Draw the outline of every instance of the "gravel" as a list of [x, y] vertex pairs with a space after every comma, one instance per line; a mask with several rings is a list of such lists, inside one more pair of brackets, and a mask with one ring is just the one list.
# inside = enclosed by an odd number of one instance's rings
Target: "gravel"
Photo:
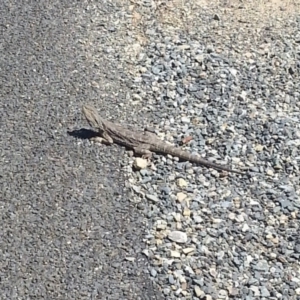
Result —
[[[143, 173], [131, 173], [132, 181], [143, 188], [139, 195], [147, 195], [144, 199], [143, 213], [149, 219], [147, 240], [150, 260], [155, 269], [151, 268], [152, 280], [159, 285], [166, 299], [276, 299], [297, 299], [299, 295], [299, 253], [297, 249], [299, 224], [299, 160], [300, 114], [298, 82], [299, 78], [299, 46], [298, 41], [299, 18], [272, 19], [269, 24], [248, 30], [246, 35], [237, 36], [237, 32], [246, 28], [221, 15], [216, 19], [222, 23], [216, 23], [213, 10], [199, 13], [200, 19], [195, 18], [190, 33], [175, 28], [167, 30], [160, 22], [151, 22], [151, 28], [145, 28], [149, 42], [138, 57], [137, 72], [131, 88], [145, 100], [139, 111], [148, 117], [150, 125], [164, 139], [179, 145], [188, 135], [194, 138], [185, 148], [218, 162], [226, 161], [240, 169], [249, 169], [249, 176], [224, 176], [220, 173], [155, 155], [150, 177], [151, 181], [143, 181]], [[152, 201], [151, 194], [160, 200]]]
[[[0, 4], [3, 55], [0, 62], [2, 78], [1, 125], [1, 215], [2, 221], [1, 258], [1, 292], [3, 299], [25, 298], [84, 299], [298, 299], [300, 295], [299, 182], [300, 153], [299, 56], [299, 18], [292, 13], [293, 8], [282, 4], [281, 8], [231, 2], [231, 5], [210, 4], [200, 1], [133, 1], [129, 6], [121, 1], [41, 3], [36, 5], [20, 2]], [[135, 158], [118, 146], [102, 147], [87, 140], [93, 133], [89, 131], [80, 114], [80, 105], [85, 102], [93, 103], [104, 117], [141, 129], [150, 128], [162, 139], [217, 162], [248, 170], [248, 175], [225, 174], [170, 157], [154, 154], [151, 163], [145, 168], [137, 170], [133, 167]]]

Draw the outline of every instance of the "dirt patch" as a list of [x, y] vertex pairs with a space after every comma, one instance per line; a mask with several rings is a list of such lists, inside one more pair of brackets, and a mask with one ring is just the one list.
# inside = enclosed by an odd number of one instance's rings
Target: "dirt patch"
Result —
[[236, 32], [236, 28], [239, 28], [241, 39], [258, 40], [265, 30], [275, 30], [282, 27], [285, 21], [289, 18], [294, 17], [300, 8], [300, 1], [296, 0], [288, 0], [284, 1], [276, 0], [257, 0], [251, 1], [229, 0], [216, 1], [206, 0], [153, 0], [149, 5], [145, 5], [142, 0], [131, 0], [130, 2], [122, 0], [125, 5], [129, 5], [131, 23], [128, 27], [128, 35], [131, 36], [132, 42], [124, 47], [124, 53], [127, 58], [127, 62], [128, 71], [135, 74], [138, 70], [130, 68], [131, 61], [135, 66], [135, 61], [143, 51], [144, 47], [149, 43], [149, 34], [154, 23], [159, 23], [164, 32], [172, 36], [176, 37], [178, 33], [183, 31], [189, 35], [197, 36], [198, 30], [202, 28], [204, 23], [207, 28], [208, 32], [214, 32], [219, 35], [224, 35], [229, 36], [232, 31]]
[[220, 1], [198, 0], [193, 1], [187, 0], [175, 0], [171, 1], [155, 1], [158, 17], [161, 23], [174, 28], [186, 28], [198, 18], [200, 12], [204, 10], [209, 11], [213, 10], [216, 11], [215, 19], [223, 21], [232, 21], [232, 26], [243, 23], [252, 23], [256, 28], [260, 28], [273, 20], [277, 18], [284, 18], [296, 14], [300, 7], [300, 2], [295, 0], [279, 1], [281, 0], [266, 0], [244, 1], [234, 0]]

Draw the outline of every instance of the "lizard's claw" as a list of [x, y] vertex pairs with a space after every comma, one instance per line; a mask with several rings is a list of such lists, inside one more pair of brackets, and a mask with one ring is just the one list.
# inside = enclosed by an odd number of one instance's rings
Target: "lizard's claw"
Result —
[[142, 157], [144, 159], [150, 160], [152, 157], [152, 153], [151, 152], [149, 153], [143, 154]]

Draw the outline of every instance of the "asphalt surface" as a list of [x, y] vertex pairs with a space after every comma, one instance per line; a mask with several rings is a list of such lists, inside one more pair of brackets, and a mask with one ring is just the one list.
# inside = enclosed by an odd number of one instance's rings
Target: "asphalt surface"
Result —
[[[115, 2], [95, 1], [4, 1], [0, 2], [0, 49], [0, 87], [1, 98], [0, 105], [1, 134], [0, 149], [0, 212], [1, 220], [0, 275], [1, 279], [0, 286], [1, 299], [158, 299], [156, 291], [149, 280], [147, 272], [147, 262], [140, 254], [143, 248], [142, 239], [142, 218], [131, 203], [124, 185], [125, 180], [119, 161], [122, 157], [122, 151], [119, 147], [102, 148], [93, 146], [87, 140], [90, 134], [80, 112], [81, 105], [86, 102], [97, 102], [102, 109], [118, 104], [118, 99], [112, 96], [118, 91], [125, 91], [121, 67], [114, 61], [109, 59], [111, 41], [116, 41], [123, 32], [115, 32], [112, 20], [116, 21], [119, 9]], [[107, 99], [99, 99], [104, 87], [107, 94]]]
[[[275, 299], [299, 299], [300, 292], [299, 189], [299, 73], [299, 30], [298, 3], [269, 1], [231, 2], [193, 1], [121, 0], [99, 1], [0, 1], [0, 94], [0, 217], [0, 299], [194, 299]], [[105, 118], [140, 129], [147, 126], [162, 139], [212, 161], [227, 164], [238, 170], [247, 170], [247, 175], [228, 174], [186, 162], [180, 162], [174, 157], [155, 154], [145, 168], [133, 168], [135, 157], [118, 145], [101, 146], [88, 140], [94, 134], [81, 114], [81, 105], [89, 102]]]

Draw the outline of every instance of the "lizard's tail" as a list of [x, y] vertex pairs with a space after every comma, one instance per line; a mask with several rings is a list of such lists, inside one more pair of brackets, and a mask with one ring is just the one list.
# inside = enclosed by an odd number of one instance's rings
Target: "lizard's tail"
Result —
[[163, 153], [172, 155], [173, 156], [177, 157], [181, 160], [188, 161], [205, 166], [209, 168], [213, 168], [218, 170], [223, 171], [231, 172], [239, 174], [244, 175], [245, 173], [234, 170], [227, 166], [223, 166], [209, 161], [200, 157], [201, 156], [191, 154], [188, 152], [184, 151], [178, 147], [179, 148], [169, 145], [165, 145], [162, 150]]

